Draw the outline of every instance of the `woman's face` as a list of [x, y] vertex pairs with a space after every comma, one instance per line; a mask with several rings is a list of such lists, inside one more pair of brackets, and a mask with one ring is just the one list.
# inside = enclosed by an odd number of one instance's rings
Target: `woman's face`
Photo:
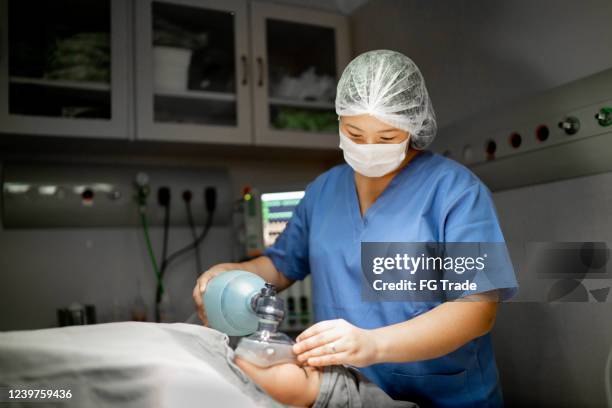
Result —
[[340, 127], [343, 133], [354, 142], [360, 144], [398, 144], [403, 142], [409, 138], [408, 132], [395, 128], [384, 123], [373, 116], [368, 114], [361, 114], [363, 115], [345, 116], [340, 116]]

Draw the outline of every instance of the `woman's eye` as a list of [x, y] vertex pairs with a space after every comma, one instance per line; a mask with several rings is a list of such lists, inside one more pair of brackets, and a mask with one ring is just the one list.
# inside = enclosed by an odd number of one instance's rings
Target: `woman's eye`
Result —
[[389, 142], [394, 141], [395, 137], [384, 137], [380, 139], [385, 142]]
[[354, 138], [361, 138], [361, 135], [357, 135], [355, 134], [349, 133], [349, 137], [350, 136]]

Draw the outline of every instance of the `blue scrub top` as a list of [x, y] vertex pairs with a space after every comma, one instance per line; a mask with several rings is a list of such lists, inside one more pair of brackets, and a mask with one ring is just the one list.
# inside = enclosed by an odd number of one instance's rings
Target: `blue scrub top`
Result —
[[[337, 166], [321, 175], [307, 187], [305, 196], [297, 207], [285, 230], [265, 253], [279, 270], [291, 280], [300, 280], [312, 273], [313, 307], [316, 321], [342, 318], [360, 328], [371, 329], [406, 321], [437, 306], [440, 302], [366, 302], [361, 300], [361, 242], [504, 242], [490, 193], [478, 178], [465, 167], [440, 155], [425, 151], [415, 156], [391, 181], [362, 218], [354, 180], [354, 170], [346, 164]], [[415, 401], [423, 406], [460, 407], [503, 406], [502, 397], [490, 334], [486, 334], [469, 342], [457, 350], [440, 358], [410, 363], [382, 363], [359, 369], [370, 379], [395, 399]], [[509, 275], [493, 280], [504, 283], [499, 287], [501, 299], [508, 299], [516, 292], [517, 286], [513, 271], [505, 269]]]

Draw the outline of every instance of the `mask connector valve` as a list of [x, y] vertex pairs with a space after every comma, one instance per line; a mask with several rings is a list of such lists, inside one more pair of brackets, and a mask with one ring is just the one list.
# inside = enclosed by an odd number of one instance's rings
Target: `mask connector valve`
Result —
[[296, 343], [284, 333], [277, 331], [284, 318], [285, 314], [284, 300], [278, 297], [274, 285], [266, 283], [259, 293], [251, 299], [252, 305], [258, 318], [258, 326], [256, 331], [251, 335], [240, 340], [235, 352], [235, 355], [258, 366], [265, 367], [285, 363], [297, 363], [296, 357], [291, 346]]

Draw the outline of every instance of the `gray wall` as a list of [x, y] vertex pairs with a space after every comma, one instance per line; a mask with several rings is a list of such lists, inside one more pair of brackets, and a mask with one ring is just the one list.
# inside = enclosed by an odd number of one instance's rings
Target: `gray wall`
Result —
[[540, 0], [536, 1], [522, 0], [488, 1], [484, 0], [420, 1], [416, 0], [372, 0], [351, 15], [352, 43], [355, 55], [371, 49], [384, 48], [396, 50], [404, 53], [415, 61], [424, 74], [441, 127], [507, 101], [566, 83], [612, 67], [612, 23], [612, 2], [608, 0]]
[[[445, 133], [445, 127], [463, 120], [477, 120], [486, 113], [518, 98], [523, 98], [612, 67], [612, 2], [605, 0], [574, 1], [570, 0], [510, 1], [463, 0], [428, 2], [413, 0], [373, 0], [351, 15], [352, 39], [355, 55], [371, 49], [384, 48], [397, 50], [409, 56], [419, 65], [426, 79], [441, 129], [440, 137], [454, 137]], [[609, 300], [604, 304], [586, 303], [511, 303], [502, 305], [494, 333], [495, 345], [507, 406], [605, 406], [604, 363], [612, 342], [612, 308]], [[494, 193], [506, 240], [516, 243], [534, 241], [612, 241], [612, 173]], [[513, 262], [522, 262], [513, 255]]]
[[[604, 377], [606, 357], [612, 348], [612, 297], [605, 303], [510, 303], [502, 304], [494, 332], [495, 348], [506, 400], [509, 406], [529, 405], [534, 406], [600, 407], [606, 405]], [[529, 242], [556, 241], [564, 242], [601, 241], [612, 243], [612, 172], [598, 175], [495, 193], [494, 198], [506, 240], [511, 244], [518, 245]], [[519, 283], [527, 281], [526, 271], [519, 268], [517, 272]], [[524, 258], [513, 254], [513, 261], [519, 265]], [[599, 283], [600, 287], [610, 286], [610, 279]], [[598, 287], [597, 281], [589, 284], [593, 287]]]

